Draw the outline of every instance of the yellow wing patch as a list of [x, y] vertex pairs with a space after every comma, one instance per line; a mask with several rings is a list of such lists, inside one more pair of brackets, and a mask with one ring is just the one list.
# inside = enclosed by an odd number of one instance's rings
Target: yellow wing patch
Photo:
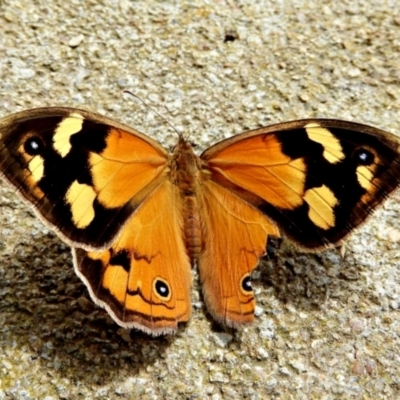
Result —
[[372, 186], [371, 182], [374, 177], [374, 173], [369, 167], [365, 166], [358, 166], [356, 170], [357, 178], [359, 183], [362, 187], [368, 191], [370, 191]]
[[[109, 290], [110, 293], [116, 298], [119, 303], [124, 304], [127, 299], [127, 295], [126, 291], [128, 286], [129, 274], [122, 266], [117, 265], [113, 265], [112, 268], [106, 268], [104, 274], [102, 282], [105, 289]], [[93, 258], [93, 253], [89, 253], [88, 256]]]
[[321, 144], [324, 148], [323, 156], [324, 156], [326, 160], [333, 164], [338, 162], [343, 159], [344, 159], [345, 155], [339, 140], [327, 129], [322, 127], [315, 123], [308, 123], [305, 127], [308, 137], [312, 140]]
[[333, 208], [337, 203], [338, 201], [334, 194], [327, 186], [324, 185], [320, 187], [307, 190], [304, 196], [304, 200], [309, 204], [309, 211], [308, 215], [311, 220], [316, 225], [321, 228], [326, 230], [335, 226], [335, 216]]
[[86, 227], [92, 222], [95, 217], [95, 213], [93, 203], [97, 195], [97, 194], [92, 187], [86, 184], [81, 184], [76, 181], [74, 181], [67, 192], [65, 199], [69, 203], [72, 215], [73, 222], [76, 226], [81, 229]]
[[28, 167], [34, 181], [37, 182], [43, 177], [44, 173], [44, 160], [41, 156], [37, 155], [32, 158], [31, 159], [28, 163]]
[[82, 115], [78, 113], [72, 113], [63, 119], [58, 126], [55, 131], [53, 138], [53, 146], [56, 151], [64, 158], [70, 151], [72, 147], [70, 141], [71, 136], [81, 131], [84, 119]]

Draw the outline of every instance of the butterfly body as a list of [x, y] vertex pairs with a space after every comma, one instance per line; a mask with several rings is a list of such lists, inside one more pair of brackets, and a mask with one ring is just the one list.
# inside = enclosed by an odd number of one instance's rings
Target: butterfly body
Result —
[[251, 282], [251, 274], [265, 250], [268, 237], [284, 234], [302, 248], [314, 251], [341, 241], [363, 222], [373, 211], [400, 183], [400, 140], [395, 136], [369, 126], [337, 120], [302, 120], [279, 124], [244, 133], [218, 143], [197, 156], [189, 142], [181, 136], [171, 154], [155, 141], [145, 135], [105, 117], [82, 110], [63, 108], [45, 108], [25, 111], [0, 120], [0, 170], [3, 176], [34, 209], [41, 219], [72, 247], [75, 271], [87, 286], [93, 300], [107, 310], [117, 323], [124, 327], [141, 329], [151, 334], [170, 333], [190, 317], [191, 266], [197, 266], [207, 307], [214, 318], [225, 325], [237, 327], [253, 320], [255, 303]]
[[202, 243], [201, 234], [199, 208], [197, 197], [200, 182], [205, 179], [205, 175], [201, 168], [201, 159], [193, 152], [193, 147], [181, 137], [172, 155], [170, 165], [169, 178], [174, 185], [178, 188], [181, 199], [181, 206], [183, 214], [183, 234], [185, 242], [185, 246], [193, 266], [197, 257], [201, 250]]

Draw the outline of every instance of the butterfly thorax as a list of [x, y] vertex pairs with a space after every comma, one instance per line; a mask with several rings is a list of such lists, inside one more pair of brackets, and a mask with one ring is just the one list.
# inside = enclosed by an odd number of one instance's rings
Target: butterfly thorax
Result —
[[192, 146], [181, 137], [171, 157], [170, 172], [171, 180], [179, 191], [183, 213], [183, 231], [185, 242], [187, 252], [193, 266], [201, 249], [201, 245], [202, 241], [197, 193], [201, 174], [201, 160], [194, 152]]

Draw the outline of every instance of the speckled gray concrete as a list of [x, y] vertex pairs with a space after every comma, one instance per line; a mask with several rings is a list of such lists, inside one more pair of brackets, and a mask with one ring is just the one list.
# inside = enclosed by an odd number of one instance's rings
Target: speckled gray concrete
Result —
[[[167, 399], [171, 398], [250, 399], [392, 399], [400, 397], [400, 200], [398, 192], [348, 241], [343, 258], [335, 249], [316, 255], [301, 254], [286, 241], [275, 256], [260, 267], [256, 284], [258, 305], [256, 323], [240, 332], [223, 331], [206, 316], [196, 284], [193, 291], [194, 314], [192, 320], [173, 337], [151, 338], [141, 333], [125, 331], [114, 324], [105, 312], [92, 304], [84, 286], [74, 274], [68, 247], [61, 243], [4, 184], [0, 185], [0, 399]], [[323, 7], [319, 1], [219, 1], [83, 1], [57, 2], [14, 0], [0, 3], [0, 114], [4, 115], [31, 107], [57, 105], [77, 106], [100, 112], [138, 128], [170, 146], [177, 138], [167, 124], [122, 91], [127, 88], [147, 101], [178, 129], [190, 133], [201, 149], [226, 136], [275, 122], [308, 117], [330, 117], [361, 121], [400, 134], [400, 18], [396, 1], [339, 1]]]

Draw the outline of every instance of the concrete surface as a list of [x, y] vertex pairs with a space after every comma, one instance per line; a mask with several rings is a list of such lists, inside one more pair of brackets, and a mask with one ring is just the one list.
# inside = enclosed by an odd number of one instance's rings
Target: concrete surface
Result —
[[[335, 249], [312, 255], [300, 254], [286, 240], [275, 256], [260, 267], [256, 287], [258, 305], [256, 323], [240, 332], [226, 331], [211, 321], [202, 305], [197, 283], [193, 290], [194, 316], [175, 336], [155, 338], [121, 329], [105, 313], [91, 302], [83, 284], [74, 274], [68, 247], [38, 221], [12, 190], [0, 183], [0, 399], [173, 399], [394, 399], [400, 397], [400, 194], [394, 194], [346, 244], [344, 256]], [[122, 90], [132, 90], [166, 118], [175, 128], [187, 133], [202, 149], [224, 137], [275, 122], [310, 117], [340, 118], [368, 123], [400, 135], [400, 29], [399, 4], [395, 1], [304, 1], [123, 1], [83, 1], [57, 2], [16, 0], [0, 2], [0, 115], [34, 107], [57, 105], [83, 107], [129, 124], [170, 146], [177, 138], [167, 123]]]

